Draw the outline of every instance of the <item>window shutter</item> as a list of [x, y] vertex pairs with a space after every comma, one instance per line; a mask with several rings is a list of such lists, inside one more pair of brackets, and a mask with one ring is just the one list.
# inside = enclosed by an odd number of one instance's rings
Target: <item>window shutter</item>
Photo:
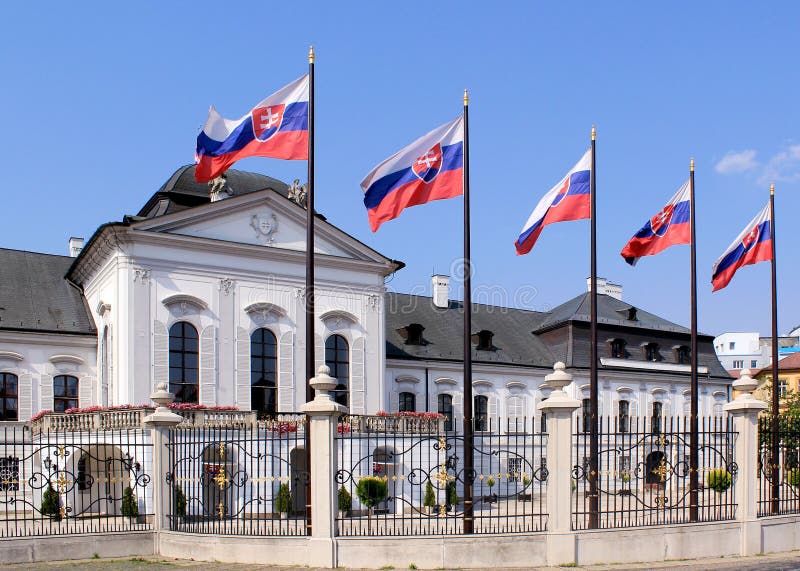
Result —
[[94, 377], [87, 376], [79, 379], [79, 407], [83, 407], [92, 406], [94, 403], [93, 398], [95, 379]]
[[488, 418], [489, 422], [488, 426], [490, 430], [496, 430], [499, 422], [498, 415], [498, 398], [494, 396], [490, 396], [488, 399]]
[[463, 408], [463, 394], [460, 392], [456, 392], [452, 394], [453, 398], [453, 405], [454, 427], [457, 427], [460, 432], [463, 423], [463, 419], [464, 415]]
[[278, 360], [278, 412], [293, 412], [295, 408], [294, 377], [294, 334], [291, 330], [281, 335], [279, 343]]
[[395, 412], [399, 411], [399, 391], [392, 391], [390, 395], [390, 405], [389, 412]]
[[169, 336], [165, 324], [157, 320], [153, 323], [153, 382], [152, 391], [155, 392], [160, 384], [165, 382], [168, 386], [169, 378]]
[[236, 350], [236, 404], [239, 409], [244, 410], [251, 410], [250, 347], [250, 339], [247, 330], [242, 327], [237, 327]]
[[350, 406], [350, 412], [356, 414], [364, 414], [365, 410], [365, 349], [366, 339], [362, 337], [353, 342], [352, 346], [351, 355]]
[[28, 420], [32, 415], [33, 404], [32, 397], [32, 375], [29, 373], [23, 373], [19, 375], [18, 394], [18, 420]]
[[216, 387], [216, 332], [214, 326], [207, 326], [202, 331], [200, 338], [200, 369], [199, 374], [200, 388], [199, 386], [200, 395], [199, 399], [201, 404], [213, 406], [217, 404]]
[[119, 404], [114, 401], [114, 388], [115, 384], [114, 375], [114, 342], [113, 327], [109, 326], [108, 331], [107, 367], [106, 391], [107, 390], [108, 405], [112, 405]]
[[40, 380], [40, 410], [52, 410], [54, 406], [53, 378], [51, 375], [43, 374]]

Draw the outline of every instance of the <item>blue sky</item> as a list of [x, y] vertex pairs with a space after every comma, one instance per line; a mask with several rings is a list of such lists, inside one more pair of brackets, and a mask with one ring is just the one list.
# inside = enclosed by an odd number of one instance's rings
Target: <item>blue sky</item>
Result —
[[[68, 236], [90, 236], [99, 224], [135, 212], [178, 166], [192, 161], [195, 136], [211, 104], [228, 117], [239, 117], [261, 98], [304, 73], [309, 43], [317, 49], [317, 205], [330, 221], [390, 257], [408, 263], [388, 284], [396, 291], [427, 291], [432, 270], [448, 273], [461, 253], [461, 198], [413, 208], [371, 234], [358, 183], [373, 166], [415, 138], [460, 114], [462, 88], [470, 88], [473, 254], [477, 295], [539, 310], [549, 309], [584, 290], [589, 269], [588, 220], [548, 226], [531, 254], [517, 258], [512, 243], [536, 202], [577, 160], [588, 145], [591, 124], [597, 124], [599, 274], [624, 285], [627, 301], [686, 325], [689, 318], [689, 247], [675, 247], [630, 269], [618, 254], [624, 243], [686, 180], [690, 155], [697, 160], [699, 318], [702, 331], [769, 330], [769, 263], [741, 269], [727, 289], [711, 295], [710, 266], [767, 200], [769, 181], [776, 182], [781, 332], [800, 323], [800, 301], [794, 293], [800, 274], [795, 248], [794, 214], [800, 210], [800, 153], [796, 35], [800, 5], [790, 2], [429, 2], [214, 2], [114, 3], [17, 3], [4, 7], [5, 30], [0, 62], [5, 87], [0, 93], [5, 134], [0, 145], [3, 168], [2, 247], [66, 254]], [[305, 163], [248, 158], [237, 166], [286, 180], [305, 179]]]

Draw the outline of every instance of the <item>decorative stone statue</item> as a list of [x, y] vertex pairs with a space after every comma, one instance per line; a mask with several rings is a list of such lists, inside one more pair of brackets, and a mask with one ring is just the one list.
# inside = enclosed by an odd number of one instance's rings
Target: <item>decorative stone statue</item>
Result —
[[292, 200], [302, 207], [305, 207], [307, 190], [307, 185], [300, 185], [300, 179], [295, 179], [293, 183], [290, 187], [288, 191], [288, 198]]
[[234, 191], [227, 183], [227, 178], [224, 173], [207, 183], [210, 188], [210, 194], [211, 202], [214, 202], [228, 198], [234, 195]]

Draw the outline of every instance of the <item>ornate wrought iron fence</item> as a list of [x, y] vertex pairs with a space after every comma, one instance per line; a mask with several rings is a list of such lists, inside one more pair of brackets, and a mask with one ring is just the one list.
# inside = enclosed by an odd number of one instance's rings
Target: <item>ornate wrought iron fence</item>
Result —
[[[474, 441], [474, 473], [466, 473], [464, 465], [464, 436], [461, 430], [446, 430], [445, 419], [384, 416], [345, 416], [339, 420], [335, 442], [337, 465], [338, 508], [337, 527], [339, 536], [397, 536], [463, 533], [463, 488], [466, 477], [474, 482], [474, 533], [507, 533], [540, 531], [546, 529], [547, 515], [545, 497], [548, 473], [545, 461], [547, 434], [535, 433], [531, 417], [501, 421], [494, 419], [477, 419]], [[462, 427], [464, 422], [452, 420], [446, 426]]]
[[[599, 424], [599, 443], [598, 474], [593, 474], [589, 467], [589, 432], [574, 434], [573, 501], [573, 529], [588, 529], [590, 519], [590, 478], [597, 478], [598, 502], [597, 522], [599, 528], [618, 528], [683, 523], [691, 521], [690, 490], [690, 439], [688, 418], [622, 418], [601, 418]], [[734, 446], [737, 435], [730, 419], [719, 417], [699, 418], [699, 479], [697, 521], [718, 521], [734, 519], [735, 513], [733, 486], [738, 467], [734, 460]]]
[[12, 537], [96, 533], [152, 529], [152, 486], [151, 482], [152, 452], [149, 431], [133, 428], [110, 430], [79, 429], [54, 431], [44, 430], [33, 432], [27, 423], [0, 423], [0, 537]]
[[171, 430], [167, 445], [169, 458], [166, 479], [171, 495], [169, 518], [171, 530], [185, 532], [264, 536], [299, 536], [307, 534], [307, 486], [309, 479], [305, 442], [306, 416], [299, 414], [281, 414], [276, 419], [254, 421], [248, 424], [222, 422], [218, 425], [191, 426], [181, 425]]
[[759, 489], [758, 516], [776, 515], [800, 513], [800, 419], [783, 416], [779, 417], [778, 431], [779, 441], [779, 456], [776, 463], [772, 459], [772, 429], [770, 416], [759, 417], [759, 438], [758, 475]]

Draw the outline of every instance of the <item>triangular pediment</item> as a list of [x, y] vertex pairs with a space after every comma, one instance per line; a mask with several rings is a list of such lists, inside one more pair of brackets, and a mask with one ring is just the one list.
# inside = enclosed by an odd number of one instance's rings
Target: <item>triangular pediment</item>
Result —
[[[134, 223], [133, 227], [138, 230], [187, 236], [225, 242], [304, 252], [306, 241], [306, 210], [270, 188], [242, 196], [234, 197]], [[315, 228], [315, 252], [319, 254], [384, 264], [391, 263], [389, 259], [322, 219], [318, 217]]]

